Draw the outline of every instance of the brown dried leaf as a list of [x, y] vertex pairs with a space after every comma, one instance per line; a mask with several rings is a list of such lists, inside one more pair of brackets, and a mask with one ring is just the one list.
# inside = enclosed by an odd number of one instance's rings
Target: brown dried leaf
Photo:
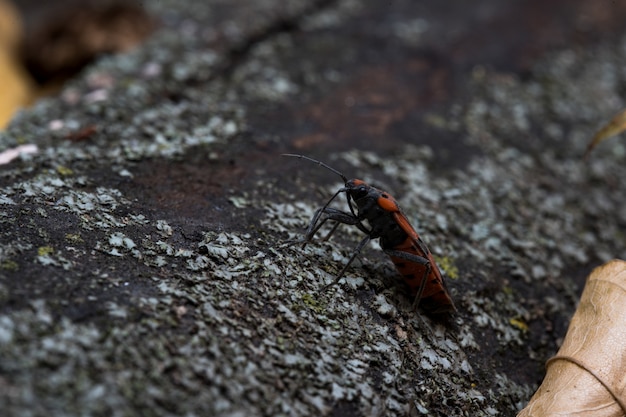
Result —
[[612, 120], [595, 134], [592, 140], [589, 144], [585, 153], [585, 159], [589, 157], [590, 152], [601, 142], [606, 139], [616, 135], [626, 130], [626, 110], [624, 110], [614, 116]]
[[570, 416], [613, 417], [626, 417], [626, 261], [614, 260], [595, 269], [588, 278], [579, 306], [571, 321], [563, 344], [555, 356], [546, 363], [547, 373], [543, 382], [526, 407], [519, 413], [517, 417]]

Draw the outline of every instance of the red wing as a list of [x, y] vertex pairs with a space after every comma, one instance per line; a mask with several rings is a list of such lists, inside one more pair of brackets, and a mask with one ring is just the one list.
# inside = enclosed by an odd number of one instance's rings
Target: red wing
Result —
[[416, 252], [418, 252], [418, 255], [429, 258], [432, 263], [430, 252], [425, 243], [421, 239], [413, 227], [412, 227], [407, 218], [401, 211], [397, 211], [393, 213], [393, 215], [395, 220], [405, 233], [410, 237], [414, 244]]
[[[421, 239], [404, 214], [399, 210], [393, 212], [394, 219], [397, 223], [408, 236], [406, 240], [400, 245], [394, 248], [395, 250], [402, 251], [428, 259], [430, 262], [431, 270], [421, 296], [423, 300], [422, 304], [424, 308], [434, 313], [440, 313], [456, 311], [456, 309], [443, 280], [441, 273], [432, 255], [426, 245]], [[404, 262], [400, 259], [396, 259], [392, 258], [398, 270], [404, 277], [411, 290], [417, 294], [418, 290], [421, 285], [422, 278], [416, 281], [416, 265]]]

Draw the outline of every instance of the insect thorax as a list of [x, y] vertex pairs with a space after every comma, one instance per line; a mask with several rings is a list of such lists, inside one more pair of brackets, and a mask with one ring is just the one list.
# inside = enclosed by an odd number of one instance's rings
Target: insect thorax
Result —
[[372, 199], [366, 200], [367, 201], [357, 201], [358, 213], [359, 219], [367, 221], [371, 229], [370, 236], [373, 239], [380, 238], [381, 247], [385, 249], [390, 249], [405, 241], [408, 235], [404, 231], [398, 224], [394, 217], [394, 213], [386, 210], [381, 207]]

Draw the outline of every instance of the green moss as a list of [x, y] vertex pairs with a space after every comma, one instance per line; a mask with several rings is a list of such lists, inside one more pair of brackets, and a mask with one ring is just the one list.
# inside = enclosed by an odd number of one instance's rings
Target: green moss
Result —
[[445, 128], [447, 124], [446, 119], [442, 116], [438, 114], [432, 113], [427, 113], [424, 117], [424, 122], [434, 127], [439, 128]]
[[38, 248], [38, 256], [49, 256], [53, 254], [55, 249], [50, 246], [43, 246]]
[[510, 324], [514, 327], [520, 330], [524, 333], [528, 332], [529, 329], [527, 324], [523, 319], [514, 317], [509, 320], [509, 324]]
[[438, 266], [445, 272], [446, 276], [452, 279], [458, 279], [459, 275], [458, 269], [450, 257], [446, 256], [441, 257], [435, 257]]
[[8, 259], [9, 260], [5, 260], [0, 263], [0, 269], [1, 269], [6, 271], [15, 272], [19, 270], [19, 264], [16, 262], [12, 260]]
[[59, 165], [56, 169], [59, 174], [64, 177], [71, 176], [74, 174], [73, 170], [65, 166]]
[[321, 304], [319, 299], [314, 297], [312, 294], [306, 293], [307, 294], [303, 294], [302, 299], [303, 303], [318, 314], [323, 313], [326, 307], [326, 306]]
[[85, 242], [79, 233], [66, 233], [65, 236], [65, 240], [66, 240], [70, 243], [76, 244], [83, 243]]

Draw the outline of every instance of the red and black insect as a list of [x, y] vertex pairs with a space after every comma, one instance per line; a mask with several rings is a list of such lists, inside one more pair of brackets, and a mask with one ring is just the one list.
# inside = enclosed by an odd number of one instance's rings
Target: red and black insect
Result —
[[[291, 154], [284, 154], [284, 156], [296, 157], [316, 163], [341, 177], [346, 185], [338, 190], [322, 208], [318, 209], [307, 228], [303, 243], [303, 247], [310, 242], [323, 225], [328, 221], [335, 221], [334, 225], [324, 240], [328, 240], [340, 223], [355, 226], [366, 235], [357, 246], [353, 254], [337, 276], [332, 285], [341, 279], [347, 269], [366, 244], [371, 240], [378, 238], [381, 248], [389, 256], [406, 283], [415, 299], [414, 305], [420, 304], [425, 311], [436, 314], [456, 311], [455, 307], [438, 268], [429, 249], [411, 225], [393, 197], [386, 192], [373, 187], [358, 179], [348, 180], [342, 173], [319, 161], [303, 155]], [[328, 206], [341, 193], [345, 193], [350, 213]]]

